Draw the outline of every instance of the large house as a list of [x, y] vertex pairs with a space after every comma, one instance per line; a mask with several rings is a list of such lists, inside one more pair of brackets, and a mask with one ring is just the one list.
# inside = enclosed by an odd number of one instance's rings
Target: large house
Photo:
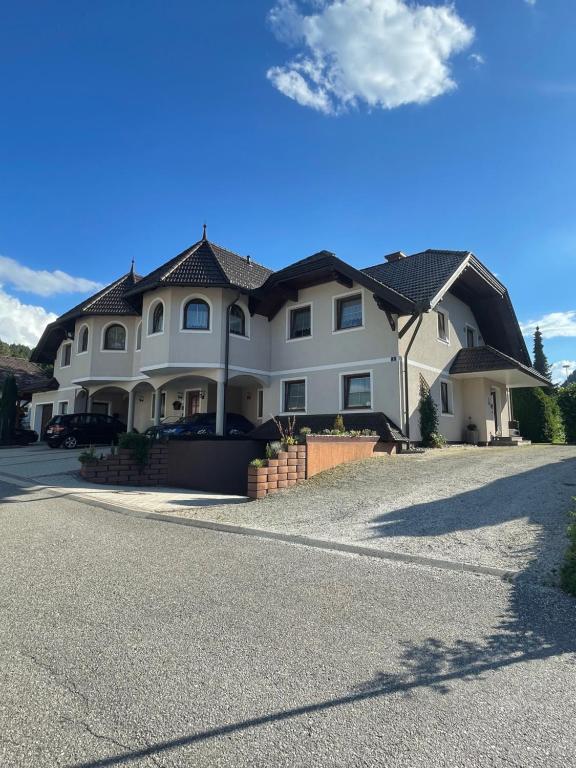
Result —
[[462, 441], [467, 424], [476, 424], [482, 443], [496, 436], [507, 436], [512, 418], [510, 388], [541, 386], [550, 383], [533, 369], [506, 287], [470, 252], [429, 250], [409, 256], [397, 251], [367, 269], [356, 269], [325, 250], [276, 272], [208, 241], [205, 231], [201, 240], [143, 278], [133, 270], [59, 317], [47, 327], [31, 359], [41, 363], [53, 363], [58, 389], [33, 395], [33, 425], [39, 432], [52, 414], [90, 411], [118, 415], [132, 428], [142, 431], [165, 418], [215, 411], [217, 430], [222, 435], [225, 412], [241, 413], [258, 426], [274, 415], [298, 414], [302, 423], [321, 414], [343, 414], [345, 422], [356, 423], [366, 414], [381, 416], [402, 437], [419, 440], [418, 404], [420, 385], [425, 380], [438, 404], [441, 433], [450, 441]]

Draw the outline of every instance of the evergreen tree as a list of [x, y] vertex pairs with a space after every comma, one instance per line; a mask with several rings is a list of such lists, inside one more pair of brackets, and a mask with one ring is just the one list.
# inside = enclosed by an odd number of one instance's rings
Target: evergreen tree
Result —
[[544, 351], [542, 333], [537, 325], [534, 335], [534, 362], [533, 364], [535, 369], [544, 376], [549, 379], [551, 378], [551, 373], [550, 366]]
[[11, 373], [5, 378], [2, 390], [2, 397], [0, 403], [0, 444], [8, 444], [12, 441], [14, 429], [16, 425], [17, 407], [17, 386], [15, 378]]
[[431, 394], [429, 386], [423, 377], [420, 377], [420, 390], [419, 413], [421, 440], [423, 445], [430, 448], [436, 444], [435, 436], [437, 436], [439, 431], [439, 423], [437, 406]]

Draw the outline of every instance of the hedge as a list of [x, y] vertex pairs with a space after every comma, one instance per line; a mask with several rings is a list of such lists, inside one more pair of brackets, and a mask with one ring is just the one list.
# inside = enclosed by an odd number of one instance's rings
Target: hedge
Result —
[[567, 442], [576, 443], [576, 382], [560, 389], [558, 395], [558, 403], [561, 410], [565, 428]]
[[555, 395], [549, 395], [541, 388], [513, 390], [513, 405], [514, 417], [519, 423], [522, 436], [526, 439], [539, 443], [565, 443], [565, 435], [561, 412]]

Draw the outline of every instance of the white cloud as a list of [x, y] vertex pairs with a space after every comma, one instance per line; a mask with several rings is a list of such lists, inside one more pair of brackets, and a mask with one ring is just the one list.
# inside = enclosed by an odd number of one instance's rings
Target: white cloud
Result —
[[279, 0], [268, 16], [274, 31], [282, 42], [300, 47], [299, 53], [286, 64], [269, 69], [266, 76], [280, 92], [304, 106], [308, 106], [327, 114], [336, 114], [362, 103], [374, 108], [392, 109], [410, 103], [425, 103], [457, 87], [449, 68], [449, 58], [470, 45], [474, 37], [474, 30], [463, 22], [452, 5], [425, 5], [404, 0], [316, 0], [311, 2], [316, 11], [306, 15], [299, 10], [304, 0]]
[[9, 343], [21, 343], [32, 347], [35, 346], [47, 324], [54, 321], [58, 316], [41, 307], [22, 303], [18, 298], [8, 295], [0, 284], [0, 339]]
[[550, 367], [551, 369], [551, 378], [554, 383], [563, 383], [569, 375], [576, 370], [576, 361], [562, 360], [553, 363]]
[[474, 67], [478, 68], [485, 64], [485, 59], [483, 55], [478, 53], [471, 53], [468, 58], [471, 62]]
[[72, 276], [62, 271], [33, 270], [8, 257], [0, 256], [0, 284], [8, 284], [21, 291], [43, 296], [50, 296], [65, 293], [85, 293], [97, 291], [102, 287], [99, 283], [84, 278]]
[[537, 1], [538, 0], [525, 0], [525, 3], [531, 6], [535, 6]]
[[531, 320], [527, 323], [521, 324], [522, 333], [526, 336], [532, 336], [537, 327], [539, 327], [544, 338], [567, 337], [576, 337], [576, 310], [571, 311], [548, 313], [537, 320]]

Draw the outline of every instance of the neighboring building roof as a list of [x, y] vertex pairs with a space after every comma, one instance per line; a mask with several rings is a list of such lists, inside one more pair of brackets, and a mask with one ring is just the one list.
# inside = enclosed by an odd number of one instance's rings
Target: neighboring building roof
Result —
[[[408, 439], [396, 425], [382, 412], [369, 413], [343, 414], [345, 429], [350, 430], [356, 430], [369, 429], [377, 432], [384, 442], [407, 442]], [[319, 433], [326, 429], [332, 429], [337, 413], [332, 414], [310, 415], [295, 415], [295, 430], [297, 434], [302, 427], [310, 427], [314, 433]], [[253, 439], [271, 441], [277, 441], [280, 436], [276, 425], [271, 418], [251, 432], [249, 436]], [[286, 427], [289, 417], [278, 417], [281, 423]]]
[[163, 286], [226, 287], [233, 287], [245, 290], [253, 290], [260, 287], [273, 272], [269, 269], [254, 262], [248, 257], [244, 257], [223, 248], [204, 238], [144, 277], [127, 294], [134, 295]]
[[0, 356], [0, 387], [2, 386], [6, 377], [10, 374], [15, 376], [19, 396], [23, 398], [35, 392], [56, 389], [58, 388], [58, 383], [54, 378], [47, 376], [43, 369], [39, 366], [32, 362], [23, 358], [4, 356]]
[[466, 251], [427, 250], [416, 254], [390, 262], [386, 262], [361, 270], [366, 274], [406, 296], [417, 304], [425, 304], [433, 299], [470, 254]]
[[450, 374], [456, 374], [479, 373], [500, 370], [517, 370], [541, 381], [543, 386], [551, 386], [551, 382], [543, 376], [534, 368], [526, 365], [496, 349], [490, 346], [486, 345], [481, 347], [464, 348], [459, 351], [454, 360], [450, 369]]

